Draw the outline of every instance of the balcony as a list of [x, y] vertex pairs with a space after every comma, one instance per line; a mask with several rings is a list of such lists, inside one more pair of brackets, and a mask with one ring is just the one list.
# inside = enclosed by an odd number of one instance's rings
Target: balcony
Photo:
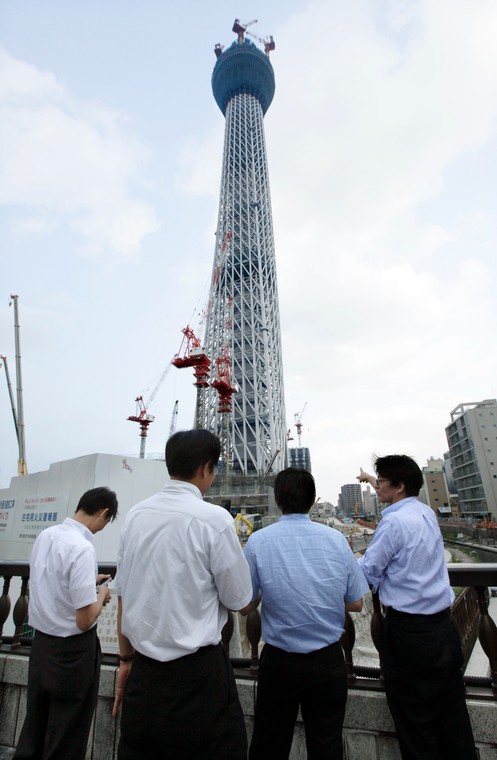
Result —
[[[481, 676], [465, 676], [467, 703], [480, 760], [497, 760], [497, 627], [488, 613], [488, 587], [497, 586], [497, 564], [449, 564], [451, 585], [463, 588], [451, 611], [460, 631], [466, 662], [477, 638], [481, 648], [483, 663]], [[386, 702], [381, 674], [383, 613], [377, 595], [373, 595], [370, 626], [372, 641], [377, 652], [377, 665], [358, 665], [354, 661], [354, 647], [359, 617], [348, 614], [342, 642], [348, 671], [349, 695], [344, 726], [345, 760], [401, 760], [394, 728]], [[0, 639], [0, 749], [15, 746], [24, 718], [30, 640], [22, 635], [27, 613], [29, 567], [27, 563], [0, 562], [0, 574], [3, 578], [3, 592], [0, 598], [0, 636], [7, 621], [13, 624], [14, 635]], [[112, 760], [116, 758], [120, 724], [110, 716], [118, 661], [115, 655], [105, 655], [102, 666], [98, 704], [91, 732], [87, 760]], [[255, 611], [247, 618], [246, 625], [251, 657], [232, 657], [240, 698], [250, 738], [257, 684], [256, 680], [261, 636], [259, 611]], [[305, 760], [306, 754], [303, 727], [299, 715], [290, 760]], [[238, 622], [237, 616], [231, 615], [223, 631], [223, 644], [229, 649]], [[20, 592], [12, 611], [9, 595], [11, 584], [20, 586]], [[115, 565], [101, 565], [100, 572], [114, 573]], [[5, 757], [10, 757], [9, 750], [5, 749]]]

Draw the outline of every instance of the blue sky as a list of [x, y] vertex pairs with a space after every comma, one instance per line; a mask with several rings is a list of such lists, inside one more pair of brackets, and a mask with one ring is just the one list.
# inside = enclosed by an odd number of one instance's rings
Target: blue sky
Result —
[[[233, 18], [259, 21], [251, 27], [258, 36], [274, 35], [275, 99], [265, 118], [278, 270], [288, 428], [304, 405], [302, 444], [310, 447], [319, 495], [335, 503], [340, 484], [353, 481], [361, 464], [367, 470], [373, 453], [406, 452], [421, 463], [447, 450], [444, 429], [458, 403], [496, 397], [495, 284], [497, 109], [497, 6], [490, 0], [292, 1], [248, 4], [130, 0], [95, 2], [0, 0], [0, 215], [2, 250], [0, 265], [0, 348], [14, 373], [13, 316], [8, 294], [19, 293], [27, 459], [30, 472], [46, 469], [51, 462], [91, 453], [139, 453], [138, 427], [125, 419], [135, 411], [134, 396], [148, 396], [181, 343], [181, 327], [196, 320], [206, 302], [213, 256], [224, 124], [210, 89], [214, 43], [231, 44]], [[160, 451], [168, 434], [175, 400], [179, 400], [178, 427], [191, 427], [195, 397], [190, 371], [172, 369], [165, 378], [150, 410], [156, 418], [150, 428], [147, 451]], [[17, 469], [16, 442], [4, 377], [0, 379], [0, 487], [6, 487]]]

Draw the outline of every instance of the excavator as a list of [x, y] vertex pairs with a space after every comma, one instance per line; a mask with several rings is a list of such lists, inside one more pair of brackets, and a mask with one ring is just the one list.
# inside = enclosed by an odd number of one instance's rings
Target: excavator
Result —
[[253, 532], [262, 528], [262, 519], [260, 514], [250, 514], [246, 515], [239, 512], [234, 518], [235, 528], [238, 538], [242, 546], [245, 544], [249, 537]]

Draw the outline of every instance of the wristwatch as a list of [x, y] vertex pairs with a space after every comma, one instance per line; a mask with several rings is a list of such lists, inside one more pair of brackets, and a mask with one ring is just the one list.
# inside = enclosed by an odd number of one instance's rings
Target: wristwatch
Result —
[[132, 661], [134, 657], [134, 653], [132, 654], [126, 655], [122, 655], [118, 653], [118, 659], [120, 662], [127, 663]]

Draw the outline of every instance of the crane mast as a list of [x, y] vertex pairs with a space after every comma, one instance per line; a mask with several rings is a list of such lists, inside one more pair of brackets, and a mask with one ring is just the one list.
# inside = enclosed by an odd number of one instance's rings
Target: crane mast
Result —
[[27, 474], [24, 427], [23, 396], [20, 346], [20, 331], [18, 311], [18, 295], [11, 294], [11, 298], [14, 305], [14, 321], [15, 343], [16, 373], [17, 397], [17, 424], [16, 429], [17, 433], [19, 453], [18, 462], [18, 475], [22, 476]]

